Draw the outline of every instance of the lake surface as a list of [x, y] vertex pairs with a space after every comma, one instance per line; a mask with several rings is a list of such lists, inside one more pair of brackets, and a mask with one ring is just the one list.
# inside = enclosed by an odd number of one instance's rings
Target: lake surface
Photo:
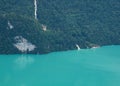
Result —
[[94, 49], [81, 49], [80, 51], [74, 50], [75, 51], [57, 52], [44, 55], [0, 55], [0, 86], [120, 86], [120, 46], [107, 46], [103, 47]]

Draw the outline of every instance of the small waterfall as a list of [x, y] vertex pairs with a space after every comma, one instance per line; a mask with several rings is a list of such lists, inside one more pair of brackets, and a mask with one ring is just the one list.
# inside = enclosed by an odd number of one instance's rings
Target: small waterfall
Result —
[[80, 50], [80, 46], [77, 44], [76, 43], [77, 50]]
[[37, 0], [34, 0], [34, 7], [35, 5], [34, 10], [34, 14], [36, 20], [37, 18]]
[[14, 27], [10, 22], [9, 20], [8, 23], [8, 27], [9, 29], [13, 29]]

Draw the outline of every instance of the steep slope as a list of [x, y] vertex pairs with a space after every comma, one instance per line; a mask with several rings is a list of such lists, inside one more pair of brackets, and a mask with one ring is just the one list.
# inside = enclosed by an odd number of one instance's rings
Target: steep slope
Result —
[[118, 0], [23, 0], [18, 0], [20, 1], [14, 0], [1, 0], [0, 3], [0, 53], [3, 54], [25, 53], [46, 53], [56, 51], [68, 50], [77, 48], [76, 45], [78, 45], [82, 48], [90, 48], [94, 46], [100, 46], [107, 45], [120, 44], [120, 23], [119, 25], [120, 19], [120, 1]]

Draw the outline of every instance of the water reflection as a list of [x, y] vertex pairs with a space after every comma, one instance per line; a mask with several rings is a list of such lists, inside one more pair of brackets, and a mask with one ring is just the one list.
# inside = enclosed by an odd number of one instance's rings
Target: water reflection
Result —
[[34, 63], [35, 60], [33, 60], [35, 59], [27, 55], [23, 55], [19, 56], [16, 60], [15, 58], [15, 63], [18, 67], [23, 69], [27, 67], [29, 65], [33, 63]]
[[22, 86], [27, 86], [25, 84], [21, 84], [23, 85], [19, 85]]
[[113, 46], [111, 47], [102, 47], [95, 50], [95, 52], [92, 52], [94, 51], [90, 49], [86, 50], [74, 51], [69, 51], [65, 52], [55, 53], [44, 55], [17, 55], [1, 56], [0, 61], [0, 86], [120, 86], [120, 51], [120, 47], [117, 47]]

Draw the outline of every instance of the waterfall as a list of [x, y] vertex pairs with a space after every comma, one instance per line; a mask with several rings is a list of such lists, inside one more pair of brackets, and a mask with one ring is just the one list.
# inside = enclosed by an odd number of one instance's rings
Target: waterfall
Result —
[[34, 0], [34, 7], [35, 5], [34, 10], [34, 14], [36, 20], [37, 18], [37, 0]]
[[80, 50], [80, 46], [77, 44], [76, 43], [77, 50]]
[[8, 23], [8, 27], [9, 29], [13, 29], [14, 27], [10, 22], [9, 20]]

